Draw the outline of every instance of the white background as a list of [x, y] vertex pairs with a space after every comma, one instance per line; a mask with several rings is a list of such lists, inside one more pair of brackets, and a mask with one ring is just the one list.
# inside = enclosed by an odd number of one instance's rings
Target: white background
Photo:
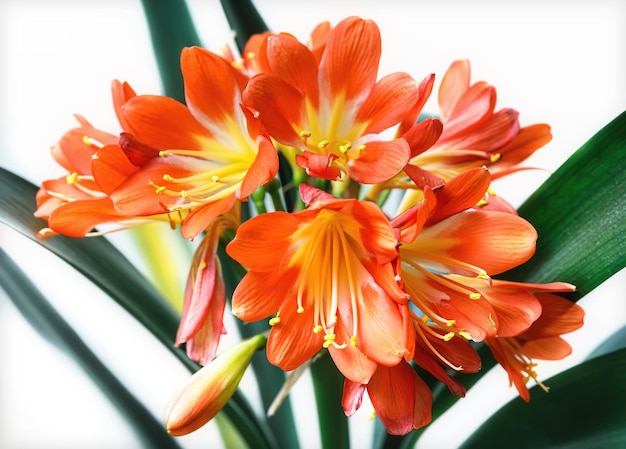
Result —
[[[378, 21], [383, 39], [382, 75], [402, 69], [419, 79], [434, 71], [439, 80], [453, 59], [470, 58], [474, 81], [486, 80], [498, 88], [498, 106], [519, 109], [522, 126], [543, 121], [552, 125], [554, 139], [528, 163], [553, 171], [577, 148], [624, 109], [626, 102], [626, 4], [618, 0], [501, 2], [497, 1], [387, 1], [383, 2], [258, 0], [257, 5], [272, 30], [288, 31], [303, 39], [317, 22], [328, 19], [334, 23], [351, 14]], [[71, 114], [82, 113], [96, 126], [116, 133], [118, 129], [111, 106], [109, 86], [113, 78], [129, 81], [138, 93], [160, 93], [159, 78], [139, 0], [69, 1], [1, 0], [0, 5], [0, 164], [35, 183], [63, 174], [49, 156], [49, 147], [68, 129], [76, 125]], [[128, 448], [140, 446], [127, 425], [75, 363], [38, 336], [0, 291], [0, 448]], [[0, 226], [0, 244], [37, 280], [37, 284], [83, 338], [160, 420], [170, 396], [189, 375], [179, 364], [109, 300], [51, 255], [6, 228]], [[569, 337], [575, 351], [565, 364], [541, 364], [538, 369], [543, 380], [563, 368], [582, 361], [598, 342], [626, 323], [623, 271], [580, 303], [587, 311], [587, 326]], [[491, 372], [449, 415], [441, 419], [425, 434], [422, 448], [449, 448], [458, 445], [466, 433], [502, 403], [514, 396], [503, 371]], [[206, 46], [215, 51], [230, 40], [229, 30], [217, 0], [195, 0], [189, 3], [200, 34]], [[304, 380], [294, 393], [293, 403], [305, 434], [303, 448], [318, 446], [308, 380]], [[545, 172], [517, 174], [498, 185], [498, 192], [518, 206], [549, 174]], [[212, 424], [195, 434], [179, 440], [187, 447], [220, 447]], [[351, 419], [354, 435], [361, 443], [370, 437], [369, 409]], [[437, 111], [432, 100], [425, 110]]]

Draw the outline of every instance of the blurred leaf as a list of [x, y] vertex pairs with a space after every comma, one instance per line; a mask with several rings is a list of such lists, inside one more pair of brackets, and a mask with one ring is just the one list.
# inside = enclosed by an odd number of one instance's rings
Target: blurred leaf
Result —
[[143, 9], [146, 17], [154, 51], [165, 94], [181, 102], [185, 102], [183, 81], [180, 66], [180, 54], [182, 49], [187, 46], [200, 46], [200, 41], [186, 3], [184, 0], [142, 0]]
[[[626, 171], [624, 167], [624, 155], [626, 151], [626, 112], [621, 114], [597, 133], [568, 159], [565, 163], [538, 188], [518, 210], [519, 214], [533, 224], [539, 235], [536, 253], [532, 259], [522, 266], [498, 276], [498, 278], [527, 282], [541, 282], [564, 281], [576, 285], [577, 291], [568, 297], [577, 301], [626, 265], [626, 184]], [[478, 347], [483, 363], [481, 371], [474, 374], [453, 373], [468, 389], [495, 365], [495, 360], [486, 346], [481, 343]], [[441, 385], [434, 389], [433, 421], [460, 399], [452, 395]], [[395, 438], [388, 437], [382, 445], [386, 448], [412, 448], [425, 429], [420, 429], [409, 434], [399, 441]]]
[[310, 366], [317, 407], [318, 420], [320, 428], [322, 449], [338, 449], [350, 447], [350, 440], [348, 422], [341, 403], [343, 392], [344, 379], [326, 350]]
[[235, 40], [239, 51], [242, 55], [246, 44], [250, 36], [268, 31], [267, 26], [251, 0], [220, 0], [224, 13], [231, 28], [235, 33]]
[[[134, 317], [192, 372], [198, 371], [199, 365], [189, 359], [182, 348], [176, 348], [173, 344], [177, 329], [179, 317], [154, 288], [132, 264], [105, 237], [95, 237], [76, 239], [60, 236], [55, 236], [45, 239], [38, 238], [36, 233], [48, 223], [33, 216], [36, 209], [35, 195], [37, 191], [37, 187], [18, 176], [0, 167], [0, 184], [3, 188], [3, 193], [0, 197], [0, 221], [54, 253], [94, 283]], [[242, 395], [236, 393], [223, 410], [245, 439], [262, 447], [274, 447], [269, 443], [271, 439], [266, 429], [257, 419], [253, 410]]]
[[536, 386], [531, 389], [532, 401], [526, 404], [522, 399], [517, 398], [507, 404], [478, 428], [464, 444], [462, 449], [487, 448], [546, 448], [564, 447], [571, 448], [609, 448], [626, 447], [626, 441], [626, 349], [622, 349], [580, 364], [545, 381], [551, 388], [549, 393], [543, 394]]
[[146, 448], [181, 448], [174, 439], [169, 435], [161, 422], [156, 420], [152, 415], [96, 356], [33, 284], [30, 280], [0, 247], [0, 284], [16, 307], [29, 323], [44, 339], [70, 355], [101, 390], [128, 422], [129, 426], [136, 434]]

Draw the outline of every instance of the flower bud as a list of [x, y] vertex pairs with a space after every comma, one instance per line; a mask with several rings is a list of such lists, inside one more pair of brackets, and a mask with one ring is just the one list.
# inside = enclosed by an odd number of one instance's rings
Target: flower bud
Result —
[[168, 405], [165, 417], [166, 430], [172, 435], [179, 436], [193, 432], [211, 420], [225, 405], [235, 392], [255, 352], [266, 344], [266, 336], [258, 335], [241, 342], [229, 349], [192, 375], [185, 386], [181, 388]]

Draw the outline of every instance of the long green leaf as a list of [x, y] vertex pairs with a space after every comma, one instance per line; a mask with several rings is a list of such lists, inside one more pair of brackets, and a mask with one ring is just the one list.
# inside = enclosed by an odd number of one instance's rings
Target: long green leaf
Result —
[[262, 33], [268, 30], [267, 26], [251, 0], [220, 0], [223, 9], [228, 22], [231, 28], [235, 33], [235, 41], [240, 52], [243, 53], [245, 45], [251, 35]]
[[[502, 274], [500, 278], [527, 282], [539, 282], [562, 281], [573, 283], [578, 289], [570, 298], [577, 301], [624, 267], [626, 263], [626, 175], [624, 160], [626, 152], [626, 112], [621, 114], [597, 133], [568, 159], [519, 209], [519, 214], [533, 224], [539, 235], [536, 254], [530, 261], [518, 268]], [[496, 364], [487, 347], [481, 344], [479, 352], [483, 361], [483, 369], [478, 373], [469, 375], [454, 373], [453, 376], [461, 380], [468, 389]], [[434, 390], [433, 420], [438, 417], [459, 399], [450, 395], [445, 388], [441, 387]], [[385, 441], [384, 448], [412, 448], [424, 429], [406, 435], [400, 442], [390, 437]]]
[[137, 400], [87, 346], [79, 336], [46, 299], [23, 272], [0, 247], [0, 284], [20, 312], [45, 339], [70, 355], [99, 387], [106, 396], [126, 419], [132, 429], [147, 448], [155, 447], [176, 449], [180, 447], [168, 433], [160, 421], [157, 421], [141, 402]]
[[[33, 212], [36, 208], [35, 196], [37, 187], [18, 176], [0, 167], [0, 183], [3, 193], [0, 197], [0, 221], [54, 253], [89, 279], [132, 315], [187, 367], [193, 373], [200, 367], [188, 358], [183, 349], [174, 347], [173, 343], [177, 328], [179, 317], [154, 288], [132, 264], [112, 245], [103, 237], [76, 239], [59, 236], [43, 239], [37, 238], [37, 231], [46, 226], [46, 222], [33, 216]], [[237, 393], [223, 410], [247, 441], [266, 447], [272, 447], [267, 429], [257, 421], [255, 414], [244, 397]]]
[[346, 449], [350, 447], [349, 431], [347, 418], [342, 407], [341, 400], [343, 389], [343, 377], [334, 364], [331, 357], [326, 352], [312, 363], [310, 368], [313, 381], [314, 390], [316, 399], [322, 446], [323, 449]]
[[142, 0], [143, 9], [146, 17], [155, 54], [164, 89], [165, 94], [182, 102], [185, 101], [183, 80], [180, 68], [180, 54], [182, 49], [187, 46], [200, 45], [200, 39], [196, 31], [185, 0]]
[[478, 428], [464, 444], [462, 449], [485, 448], [500, 448], [504, 446], [510, 449], [531, 447], [539, 449], [561, 447], [586, 449], [587, 448], [611, 448], [626, 447], [626, 363], [626, 349], [621, 349], [581, 364], [551, 378], [546, 382], [552, 387], [549, 393], [536, 392], [529, 404], [518, 398], [510, 402]]

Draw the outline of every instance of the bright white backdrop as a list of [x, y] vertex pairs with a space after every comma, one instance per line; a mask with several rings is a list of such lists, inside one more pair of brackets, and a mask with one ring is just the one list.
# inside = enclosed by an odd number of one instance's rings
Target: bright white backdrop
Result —
[[[505, 2], [492, 0], [431, 2], [396, 0], [377, 2], [316, 0], [307, 3], [284, 0], [257, 0], [258, 7], [273, 31], [288, 31], [303, 39], [317, 22], [329, 19], [334, 23], [351, 14], [377, 20], [383, 37], [382, 75], [401, 69], [420, 79], [433, 71], [439, 78], [453, 59], [470, 58], [474, 80], [484, 79], [498, 88], [498, 106], [518, 108], [522, 125], [543, 122], [553, 125], [554, 140], [531, 159], [530, 164], [553, 171], [579, 146], [623, 110], [626, 103], [626, 4], [618, 0]], [[83, 113], [94, 125], [114, 132], [118, 130], [110, 103], [109, 82], [115, 78], [129, 81], [139, 93], [160, 93], [160, 84], [139, 0], [110, 0], [106, 2], [7, 0], [0, 1], [0, 164], [35, 183], [62, 173], [49, 156], [49, 146], [75, 124], [72, 113]], [[71, 360], [37, 335], [0, 291], [0, 448], [139, 447], [138, 442], [114, 409]], [[56, 259], [6, 228], [0, 226], [0, 244], [26, 270], [34, 275], [39, 287], [81, 335], [160, 419], [171, 395], [189, 374], [114, 304]], [[499, 405], [514, 396], [503, 371], [488, 374], [453, 411], [425, 433], [423, 448], [455, 448], [466, 433]], [[586, 328], [569, 336], [576, 352], [565, 364], [541, 364], [538, 371], [543, 380], [559, 370], [583, 359], [601, 340], [626, 323], [624, 275], [623, 271], [582, 303], [588, 314]], [[229, 40], [230, 33], [217, 0], [194, 0], [189, 4], [205, 46], [216, 51]], [[549, 175], [543, 172], [517, 174], [499, 185], [497, 191], [517, 205]], [[294, 407], [308, 434], [302, 447], [316, 447], [315, 428], [309, 427], [315, 412], [308, 404], [310, 392], [307, 378], [294, 392]], [[219, 447], [212, 425], [179, 441], [187, 447]], [[364, 412], [351, 420], [355, 436], [366, 442], [372, 426]], [[431, 100], [425, 109], [436, 110]]]

